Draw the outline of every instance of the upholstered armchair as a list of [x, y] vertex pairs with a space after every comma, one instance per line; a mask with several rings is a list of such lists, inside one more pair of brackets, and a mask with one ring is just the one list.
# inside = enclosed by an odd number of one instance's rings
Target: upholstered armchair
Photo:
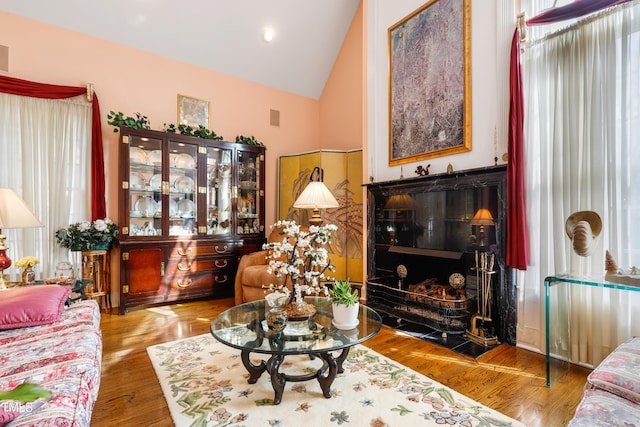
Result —
[[[267, 287], [272, 283], [278, 283], [278, 278], [272, 273], [267, 272], [269, 251], [264, 250], [245, 255], [241, 259], [237, 270], [235, 282], [235, 304], [239, 304], [256, 300], [264, 299]], [[283, 238], [280, 234], [280, 229], [274, 228], [268, 238], [268, 242], [273, 242]]]

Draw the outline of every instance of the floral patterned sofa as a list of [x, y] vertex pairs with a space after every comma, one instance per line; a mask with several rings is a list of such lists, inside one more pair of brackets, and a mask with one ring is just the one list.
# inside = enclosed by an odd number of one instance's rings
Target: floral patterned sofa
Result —
[[640, 337], [636, 337], [620, 345], [604, 360], [588, 376], [583, 398], [576, 410], [574, 417], [568, 425], [572, 427], [640, 426]]
[[9, 401], [0, 401], [0, 425], [14, 426], [89, 426], [100, 383], [102, 352], [102, 339], [100, 327], [100, 310], [96, 301], [90, 300], [81, 301], [66, 305], [71, 289], [67, 286], [46, 285], [16, 288], [0, 291], [0, 391], [11, 390], [25, 382], [37, 384], [52, 394], [49, 400], [40, 399], [29, 403]]

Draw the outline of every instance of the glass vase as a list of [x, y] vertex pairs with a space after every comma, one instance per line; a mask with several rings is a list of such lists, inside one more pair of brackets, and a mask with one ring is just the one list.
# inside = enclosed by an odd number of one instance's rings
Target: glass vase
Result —
[[26, 267], [22, 272], [22, 284], [25, 286], [33, 284], [35, 281], [35, 272], [33, 268], [34, 267]]
[[286, 307], [281, 306], [279, 307], [270, 307], [266, 314], [266, 319], [267, 325], [270, 330], [275, 333], [280, 333], [285, 329], [288, 319]]

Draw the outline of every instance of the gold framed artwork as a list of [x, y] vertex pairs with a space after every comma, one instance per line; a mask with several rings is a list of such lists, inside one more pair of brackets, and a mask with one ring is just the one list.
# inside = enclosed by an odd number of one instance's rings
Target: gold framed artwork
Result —
[[464, 152], [471, 150], [470, 14], [471, 0], [431, 0], [388, 29], [389, 67], [389, 165], [392, 166], [426, 159]]
[[202, 126], [208, 129], [209, 127], [209, 101], [178, 94], [178, 125], [187, 125], [196, 128]]

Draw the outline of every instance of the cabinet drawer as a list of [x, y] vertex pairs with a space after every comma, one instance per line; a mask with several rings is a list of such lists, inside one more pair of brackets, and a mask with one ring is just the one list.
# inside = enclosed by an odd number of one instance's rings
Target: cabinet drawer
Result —
[[209, 246], [198, 245], [184, 246], [183, 247], [177, 246], [170, 249], [169, 258], [187, 258], [201, 256], [208, 256], [232, 254], [234, 252], [236, 245], [230, 241]]
[[196, 273], [179, 273], [167, 276], [167, 283], [169, 287], [170, 299], [173, 299], [172, 295], [179, 294], [191, 294], [211, 295], [216, 293], [215, 288], [220, 286], [232, 290], [235, 278], [235, 268], [227, 268], [227, 269], [204, 271]]
[[214, 286], [223, 285], [229, 285], [233, 288], [235, 277], [235, 269], [224, 269], [217, 271], [213, 272], [213, 280]]
[[185, 291], [192, 292], [198, 290], [202, 290], [203, 293], [210, 294], [211, 292], [211, 273], [205, 273], [193, 274], [178, 274], [168, 277], [168, 283], [170, 288], [170, 292], [181, 292]]
[[224, 269], [228, 269], [235, 266], [235, 258], [195, 258], [171, 259], [167, 264], [166, 275], [170, 277], [177, 274], [183, 274], [204, 272]]

